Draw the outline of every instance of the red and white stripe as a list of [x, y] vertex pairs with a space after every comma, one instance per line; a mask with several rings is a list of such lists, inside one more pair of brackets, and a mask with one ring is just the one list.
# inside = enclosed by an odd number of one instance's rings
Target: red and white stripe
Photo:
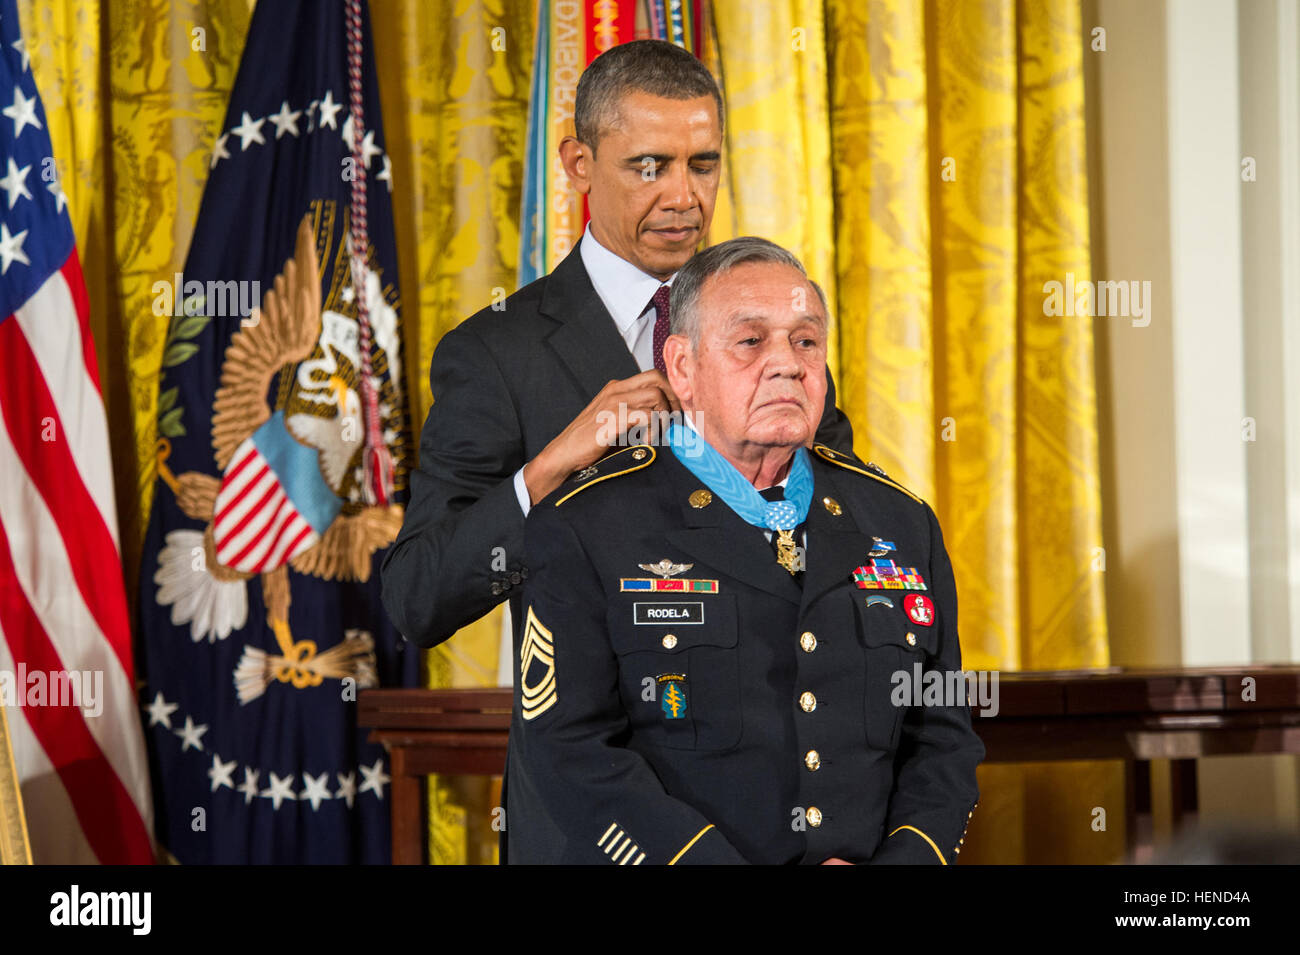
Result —
[[221, 565], [247, 573], [260, 573], [280, 566], [317, 542], [320, 537], [301, 515], [287, 496], [278, 478], [250, 437], [243, 442], [232, 457], [216, 499], [213, 534], [217, 560]]
[[22, 706], [7, 710], [34, 858], [37, 863], [151, 863], [152, 812], [147, 762], [136, 697], [131, 635], [121, 567], [107, 431], [81, 268], [76, 251], [15, 314], [0, 322], [0, 669], [16, 676], [20, 663], [30, 672], [103, 672], [103, 711], [91, 717], [75, 706]]

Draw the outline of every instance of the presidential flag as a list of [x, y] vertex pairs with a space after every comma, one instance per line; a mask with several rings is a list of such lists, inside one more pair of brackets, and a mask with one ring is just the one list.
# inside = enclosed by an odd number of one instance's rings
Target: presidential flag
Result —
[[385, 151], [367, 10], [361, 0], [278, 0], [255, 8], [225, 121], [213, 144], [208, 179], [184, 271], [156, 282], [154, 308], [167, 324], [158, 404], [157, 483], [140, 580], [147, 685], [142, 697], [154, 774], [159, 841], [182, 863], [383, 863], [389, 861], [389, 779], [386, 753], [355, 726], [357, 693], [370, 685], [415, 685], [419, 655], [405, 645], [382, 610], [378, 567], [401, 523], [409, 446], [391, 197], [393, 168]]
[[36, 90], [14, 0], [0, 2], [0, 300], [0, 706], [6, 708], [15, 765], [25, 805], [33, 860], [42, 864], [148, 863], [153, 860], [147, 760], [135, 700], [135, 670], [120, 556], [108, 438], [85, 286], [43, 108]]

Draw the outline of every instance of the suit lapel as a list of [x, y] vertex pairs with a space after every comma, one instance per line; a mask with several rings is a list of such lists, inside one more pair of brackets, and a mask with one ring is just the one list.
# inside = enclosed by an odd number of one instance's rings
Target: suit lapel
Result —
[[624, 379], [640, 373], [637, 364], [595, 289], [580, 256], [580, 242], [554, 270], [547, 281], [538, 311], [559, 323], [545, 341], [577, 382], [585, 404], [600, 391], [608, 381]]
[[706, 507], [696, 508], [689, 504], [690, 493], [705, 486], [677, 460], [670, 448], [665, 447], [659, 452], [671, 459], [662, 492], [668, 495], [667, 508], [670, 515], [675, 507], [680, 512], [683, 529], [670, 531], [667, 535], [669, 541], [687, 553], [724, 573], [764, 592], [781, 597], [797, 605], [801, 596], [800, 588], [786, 571], [779, 566], [762, 530], [744, 521], [716, 495]]

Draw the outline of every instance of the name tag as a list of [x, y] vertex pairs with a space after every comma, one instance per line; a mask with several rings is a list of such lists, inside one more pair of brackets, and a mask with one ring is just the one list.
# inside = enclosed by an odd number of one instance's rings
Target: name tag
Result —
[[634, 606], [634, 623], [640, 625], [673, 624], [677, 625], [692, 624], [702, 624], [704, 620], [704, 602], [682, 602], [660, 603], [636, 602]]

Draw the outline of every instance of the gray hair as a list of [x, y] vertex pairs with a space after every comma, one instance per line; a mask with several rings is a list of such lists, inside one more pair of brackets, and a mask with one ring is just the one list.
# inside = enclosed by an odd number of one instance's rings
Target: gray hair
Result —
[[805, 277], [816, 293], [828, 321], [830, 313], [825, 294], [819, 285], [808, 277], [805, 268], [796, 256], [784, 248], [766, 239], [752, 236], [744, 236], [725, 241], [702, 251], [691, 258], [676, 274], [671, 287], [670, 306], [670, 334], [687, 336], [693, 349], [699, 349], [701, 318], [698, 307], [700, 295], [707, 280], [713, 276], [723, 274], [740, 265], [755, 262], [779, 264], [793, 268]]
[[694, 55], [668, 41], [645, 39], [616, 45], [595, 58], [579, 78], [574, 107], [575, 137], [595, 152], [599, 138], [617, 121], [620, 102], [626, 94], [637, 91], [668, 99], [685, 100], [711, 95], [715, 101], [720, 127], [723, 119], [722, 97], [712, 74]]

